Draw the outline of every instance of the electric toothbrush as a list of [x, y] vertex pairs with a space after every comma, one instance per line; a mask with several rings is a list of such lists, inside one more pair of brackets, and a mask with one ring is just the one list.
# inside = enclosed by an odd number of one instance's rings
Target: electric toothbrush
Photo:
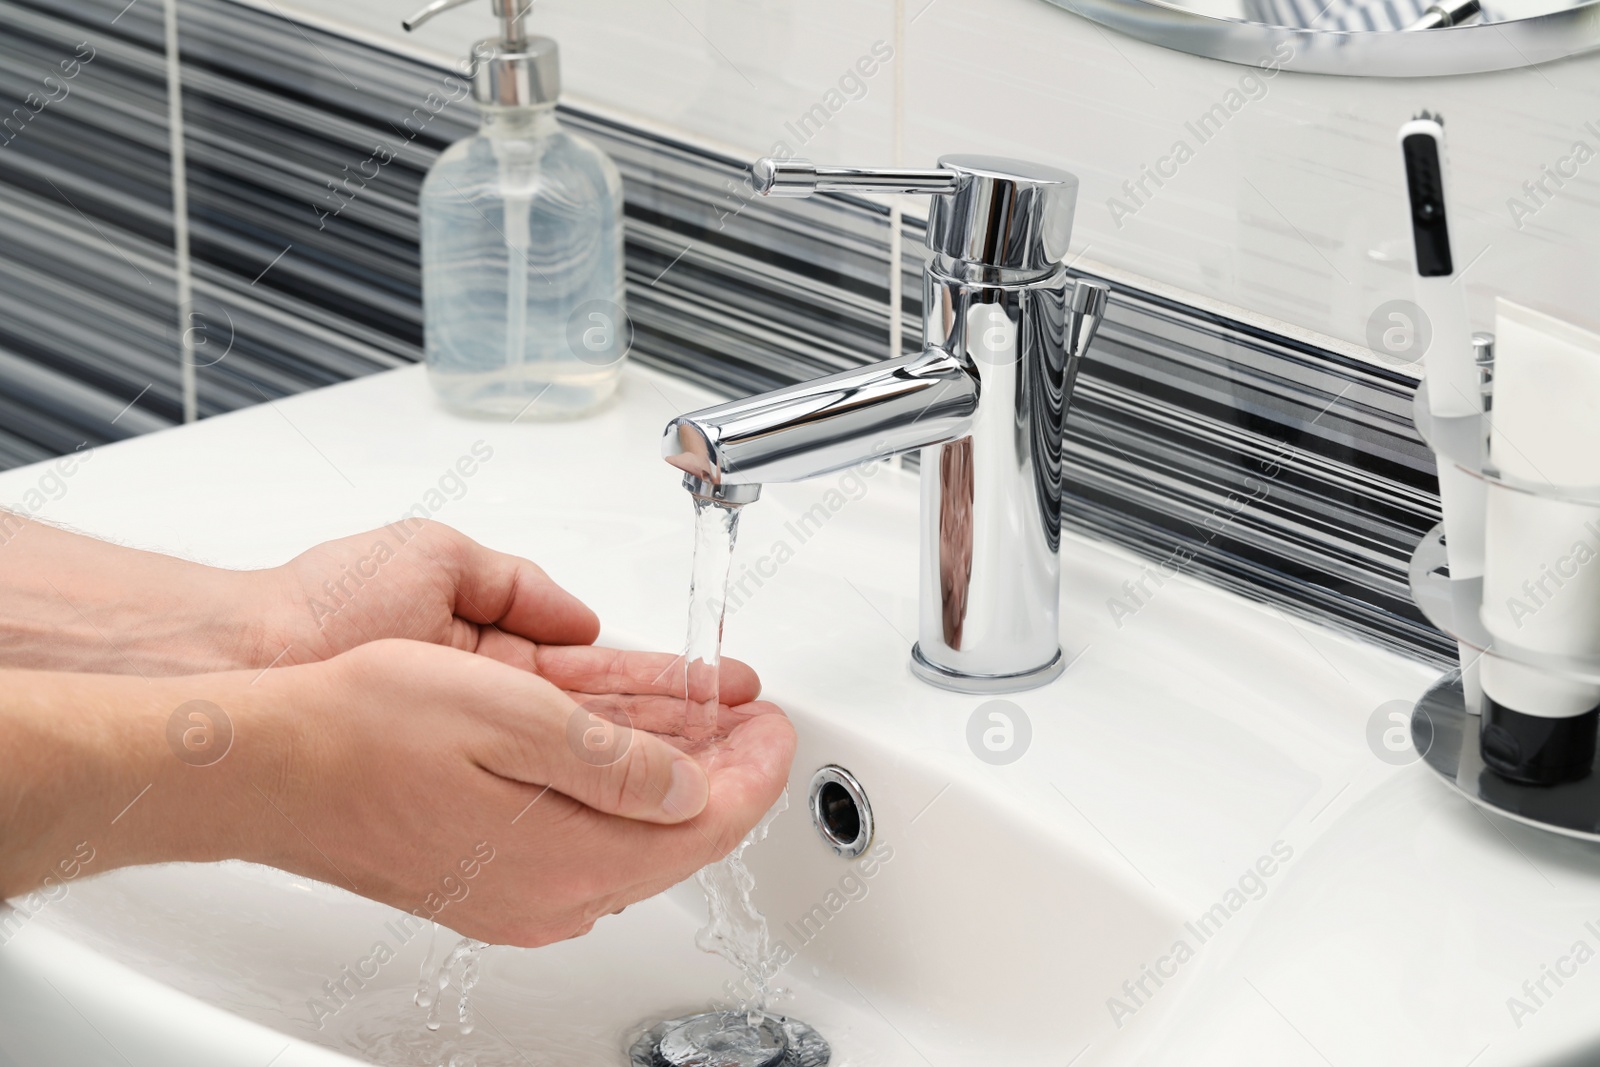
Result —
[[[1437, 419], [1481, 416], [1483, 409], [1481, 379], [1467, 313], [1465, 291], [1459, 284], [1449, 230], [1446, 206], [1449, 181], [1442, 119], [1425, 113], [1401, 127], [1398, 136], [1406, 177], [1416, 269], [1414, 284], [1415, 302], [1431, 327], [1431, 341], [1424, 355], [1423, 377], [1427, 386], [1429, 413]], [[1486, 483], [1443, 457], [1438, 470], [1448, 564], [1452, 580], [1483, 577]], [[1466, 710], [1476, 715], [1483, 705], [1477, 651], [1463, 644], [1458, 645]]]

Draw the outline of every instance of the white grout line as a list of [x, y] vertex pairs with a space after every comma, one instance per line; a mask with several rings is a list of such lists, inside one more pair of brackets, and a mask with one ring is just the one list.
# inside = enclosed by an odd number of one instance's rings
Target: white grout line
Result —
[[[899, 199], [895, 198], [890, 207], [889, 261], [889, 358], [898, 358], [903, 352], [903, 212]], [[892, 99], [892, 141], [891, 166], [898, 168], [903, 166], [905, 73], [905, 17], [904, 0], [895, 0], [893, 33], [895, 41]]]
[[180, 377], [184, 422], [194, 422], [197, 417], [197, 372], [194, 359], [194, 345], [190, 331], [193, 307], [184, 128], [182, 106], [177, 0], [164, 0], [165, 41], [172, 196], [176, 291], [176, 312], [179, 333]]
[[902, 211], [899, 203], [890, 206], [888, 255], [889, 261], [889, 289], [888, 293], [889, 315], [888, 359], [898, 358], [902, 353], [903, 314], [902, 310], [903, 290], [903, 271], [902, 267], [903, 243]]

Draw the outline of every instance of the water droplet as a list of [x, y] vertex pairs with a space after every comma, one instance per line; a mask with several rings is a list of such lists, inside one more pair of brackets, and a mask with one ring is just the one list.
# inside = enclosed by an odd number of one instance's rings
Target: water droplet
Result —
[[461, 1034], [469, 1034], [474, 1030], [475, 1022], [469, 1003], [469, 994], [479, 981], [481, 970], [481, 955], [485, 944], [474, 940], [465, 940], [458, 950], [465, 949], [461, 959], [460, 988], [461, 992], [458, 1010], [458, 1018]]
[[453, 984], [459, 991], [456, 1013], [460, 1034], [471, 1034], [476, 1026], [469, 1002], [470, 991], [478, 984], [480, 973], [480, 957], [486, 943], [463, 937], [442, 959], [435, 963], [435, 946], [431, 941], [416, 999], [418, 1006], [428, 1009], [425, 1024], [429, 1031], [438, 1031], [442, 1024], [441, 1012], [445, 991]]
[[418, 989], [415, 999], [416, 1004], [422, 1008], [432, 1008], [435, 999], [434, 980], [436, 976], [435, 967], [435, 960], [437, 948], [438, 923], [430, 923], [430, 928], [427, 953], [421, 967]]

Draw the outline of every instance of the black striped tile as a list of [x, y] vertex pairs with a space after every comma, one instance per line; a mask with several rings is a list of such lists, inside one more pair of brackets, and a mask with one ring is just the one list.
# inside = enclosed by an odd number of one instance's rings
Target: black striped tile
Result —
[[11, 466], [173, 424], [182, 416], [175, 305], [170, 164], [162, 19], [160, 5], [88, 0], [65, 3], [0, 0], [0, 308], [0, 465]]
[[[1123, 285], [1081, 378], [1070, 421], [1068, 525], [1135, 550], [1157, 571], [1182, 571], [1409, 654], [1443, 662], [1450, 646], [1420, 619], [1405, 590], [1405, 561], [1414, 540], [1438, 518], [1433, 462], [1408, 423], [1413, 381], [1405, 375]], [[419, 359], [420, 333], [416, 197], [425, 170], [444, 146], [473, 130], [477, 119], [444, 68], [229, 0], [180, 0], [180, 24], [200, 414], [212, 414]], [[562, 119], [595, 139], [614, 157], [625, 179], [628, 294], [637, 358], [732, 395], [881, 359], [889, 350], [890, 219], [885, 208], [843, 196], [768, 203], [751, 197], [744, 162], [571, 107]], [[142, 132], [117, 158], [139, 160], [147, 178], [164, 166], [162, 73], [150, 22], [132, 22], [124, 52], [141, 49], [142, 63], [105, 66], [131, 81], [125, 96], [144, 105]], [[157, 184], [128, 207], [94, 201], [104, 218], [147, 241], [157, 263], [171, 228]], [[920, 223], [905, 224], [902, 307], [905, 346], [920, 343]], [[43, 454], [65, 439], [48, 427], [75, 404], [59, 397], [0, 423], [6, 432], [33, 417], [42, 427], [15, 434]], [[68, 151], [69, 140], [35, 165], [61, 181], [93, 183], [94, 168]], [[65, 4], [0, 1], [2, 16], [70, 25]], [[151, 409], [174, 418], [176, 352], [156, 329], [151, 349], [171, 372]], [[107, 249], [81, 246], [86, 272], [133, 285]], [[39, 194], [4, 165], [0, 149], [0, 197]], [[1112, 622], [1137, 616], [1134, 594], [1105, 608]], [[66, 376], [111, 395], [111, 386], [74, 364]], [[0, 276], [18, 273], [25, 254], [8, 248], [0, 257]], [[62, 275], [54, 307], [80, 298]], [[37, 346], [22, 355], [24, 365], [50, 367]], [[160, 296], [171, 300], [170, 256]], [[48, 343], [51, 319], [35, 327]]]

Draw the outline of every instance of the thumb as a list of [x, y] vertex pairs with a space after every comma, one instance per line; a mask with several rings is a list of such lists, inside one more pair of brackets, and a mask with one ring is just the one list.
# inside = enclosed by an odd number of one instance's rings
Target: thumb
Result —
[[517, 708], [504, 708], [496, 741], [479, 755], [480, 766], [503, 777], [554, 789], [595, 810], [640, 821], [671, 824], [694, 818], [704, 809], [709, 797], [709, 779], [699, 763], [652, 733], [633, 728], [622, 699], [612, 695], [587, 696], [581, 704], [538, 676], [518, 675], [523, 686], [536, 691], [536, 700], [517, 700]]

